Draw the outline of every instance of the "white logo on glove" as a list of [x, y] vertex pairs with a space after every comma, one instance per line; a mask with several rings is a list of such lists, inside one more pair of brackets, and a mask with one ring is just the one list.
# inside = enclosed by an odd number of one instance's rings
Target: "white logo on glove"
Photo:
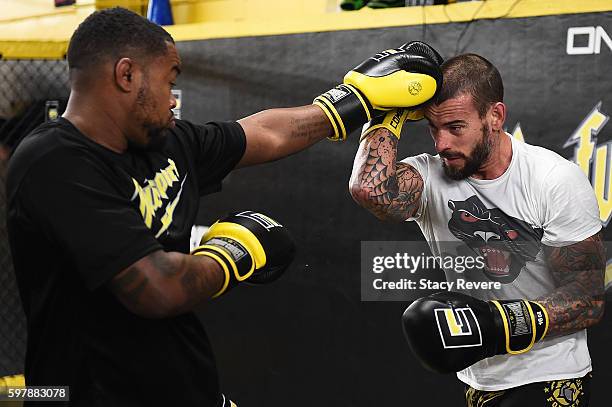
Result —
[[482, 346], [482, 337], [480, 327], [472, 309], [468, 307], [465, 308], [448, 308], [434, 309], [437, 324], [441, 340], [444, 348], [456, 348]]

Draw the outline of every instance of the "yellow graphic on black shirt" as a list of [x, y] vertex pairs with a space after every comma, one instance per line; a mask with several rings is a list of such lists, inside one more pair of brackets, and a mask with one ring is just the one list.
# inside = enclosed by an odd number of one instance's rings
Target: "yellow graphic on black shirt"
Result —
[[180, 189], [176, 196], [171, 202], [167, 203], [169, 197], [167, 192], [180, 178], [179, 172], [175, 163], [172, 159], [168, 159], [169, 165], [156, 173], [152, 180], [145, 180], [146, 186], [141, 186], [136, 179], [132, 178], [135, 189], [132, 200], [139, 198], [139, 208], [145, 224], [151, 230], [153, 226], [153, 221], [156, 217], [156, 212], [166, 203], [165, 213], [160, 217], [161, 226], [155, 236], [156, 238], [166, 231], [172, 222], [174, 211], [180, 199], [185, 178], [181, 183]]

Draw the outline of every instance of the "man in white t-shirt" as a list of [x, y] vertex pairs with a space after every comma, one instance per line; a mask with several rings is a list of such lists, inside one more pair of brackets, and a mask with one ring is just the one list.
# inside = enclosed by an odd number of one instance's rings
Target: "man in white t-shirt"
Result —
[[[350, 183], [351, 194], [358, 203], [382, 220], [400, 221], [413, 220], [419, 225], [434, 255], [448, 254], [447, 242], [454, 242], [458, 253], [471, 253], [482, 258], [484, 267], [461, 275], [462, 280], [500, 283], [498, 289], [457, 289], [421, 298], [408, 307], [403, 317], [404, 330], [411, 349], [426, 367], [439, 372], [456, 372], [459, 379], [466, 384], [466, 401], [468, 406], [588, 405], [591, 363], [587, 347], [586, 328], [598, 322], [603, 314], [605, 257], [597, 202], [589, 182], [579, 167], [551, 151], [518, 141], [505, 132], [506, 106], [503, 102], [503, 83], [498, 70], [482, 56], [466, 54], [451, 58], [442, 65], [443, 85], [429, 105], [421, 112], [427, 120], [438, 156], [423, 154], [397, 161], [397, 148], [402, 123], [421, 118], [420, 114], [399, 109], [365, 128], [355, 160]], [[448, 281], [458, 280], [454, 270], [444, 269]]]

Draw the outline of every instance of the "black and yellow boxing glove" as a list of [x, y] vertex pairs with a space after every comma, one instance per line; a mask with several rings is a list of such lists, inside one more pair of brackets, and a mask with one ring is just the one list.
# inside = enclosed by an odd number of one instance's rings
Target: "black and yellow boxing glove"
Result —
[[457, 372], [483, 359], [497, 355], [509, 354], [514, 355], [528, 352], [535, 344], [546, 336], [549, 324], [549, 318], [545, 307], [537, 302], [523, 299], [483, 301], [462, 293], [454, 292], [441, 292], [415, 300], [406, 310], [401, 318], [405, 336], [414, 354], [424, 366], [433, 371], [441, 373]]
[[373, 119], [396, 107], [419, 107], [435, 96], [442, 83], [442, 75], [440, 66], [444, 60], [430, 45], [414, 40], [398, 48], [386, 50], [366, 60], [345, 75], [343, 84], [339, 85], [317, 97], [313, 103], [321, 107], [331, 123], [335, 134], [329, 139], [336, 140], [345, 140], [348, 134]]
[[204, 235], [198, 247], [193, 250], [191, 254], [200, 256], [208, 256], [220, 264], [225, 274], [225, 279], [221, 289], [212, 296], [217, 297], [238, 284], [245, 281], [255, 284], [263, 284], [276, 280], [287, 268], [293, 260], [296, 248], [293, 240], [288, 232], [280, 223], [265, 215], [250, 210], [231, 214], [214, 223]]
[[407, 121], [416, 121], [423, 118], [423, 113], [421, 109], [398, 108], [389, 111], [385, 114], [377, 117], [368, 122], [362, 129], [362, 133], [360, 138], [360, 142], [364, 140], [370, 133], [380, 128], [385, 128], [399, 140], [401, 135], [402, 128]]

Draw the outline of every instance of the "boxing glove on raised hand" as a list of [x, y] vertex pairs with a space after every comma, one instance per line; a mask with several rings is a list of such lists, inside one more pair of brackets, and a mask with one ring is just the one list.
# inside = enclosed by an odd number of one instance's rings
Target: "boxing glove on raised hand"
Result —
[[225, 278], [222, 287], [213, 297], [217, 297], [238, 284], [244, 281], [255, 284], [264, 284], [275, 280], [285, 271], [292, 261], [295, 255], [295, 244], [288, 232], [281, 224], [267, 216], [250, 210], [231, 214], [214, 223], [204, 235], [199, 246], [193, 250], [191, 254], [201, 256], [208, 256], [220, 264], [225, 274]]
[[334, 128], [334, 135], [329, 139], [336, 140], [344, 140], [348, 134], [374, 118], [395, 107], [414, 107], [422, 105], [432, 98], [442, 85], [442, 75], [440, 67], [444, 59], [429, 45], [418, 41], [412, 41], [397, 48], [383, 51], [366, 60], [345, 75], [343, 84], [339, 85], [317, 97], [313, 103], [322, 108]]
[[423, 118], [423, 114], [421, 109], [414, 110], [407, 108], [397, 108], [389, 111], [385, 114], [374, 118], [363, 126], [362, 133], [360, 139], [361, 142], [367, 135], [380, 128], [385, 128], [399, 140], [401, 135], [402, 128], [407, 121], [416, 121]]
[[441, 292], [416, 300], [406, 309], [402, 317], [402, 323], [405, 336], [411, 349], [422, 365], [433, 371], [441, 373], [457, 372], [485, 358], [500, 354], [519, 354], [529, 351], [536, 342], [544, 338], [548, 328], [548, 316], [544, 307], [538, 303], [526, 300], [496, 300], [486, 302], [461, 293], [453, 292]]

